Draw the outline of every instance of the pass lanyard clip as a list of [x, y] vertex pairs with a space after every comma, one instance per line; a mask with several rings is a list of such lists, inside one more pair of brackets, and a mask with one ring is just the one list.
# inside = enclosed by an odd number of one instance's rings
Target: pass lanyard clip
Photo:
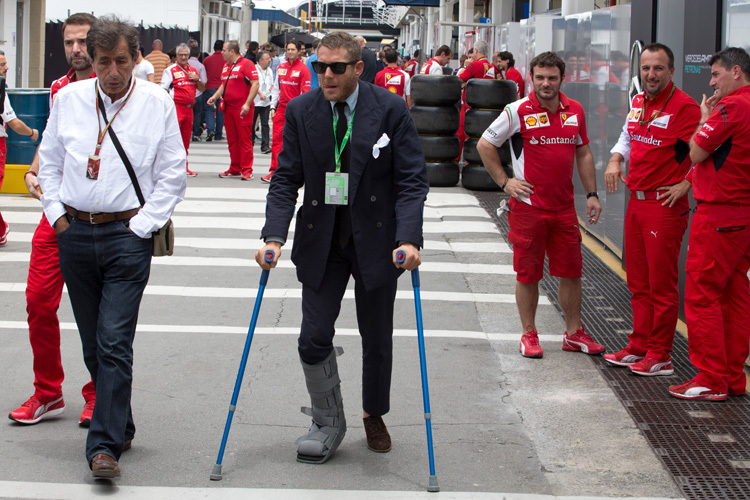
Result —
[[645, 119], [645, 110], [647, 98], [644, 96], [642, 106], [642, 111], [641, 116], [643, 119], [639, 121], [639, 125], [647, 125], [651, 123], [664, 109], [668, 103], [675, 91], [676, 87], [673, 83], [673, 85], [670, 92], [665, 102], [659, 110], [654, 112], [649, 119]]
[[334, 112], [333, 121], [333, 125], [335, 145], [334, 154], [335, 152], [335, 157], [336, 173], [340, 173], [341, 165], [341, 155], [347, 144], [352, 130], [353, 123], [354, 117], [356, 110], [353, 110], [351, 119], [349, 122], [346, 133], [343, 138], [340, 147], [337, 141], [336, 135], [337, 127], [338, 120], [337, 113]]

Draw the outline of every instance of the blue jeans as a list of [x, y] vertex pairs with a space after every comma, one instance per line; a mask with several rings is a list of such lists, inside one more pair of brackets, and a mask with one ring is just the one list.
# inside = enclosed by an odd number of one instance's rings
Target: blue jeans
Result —
[[195, 100], [193, 108], [193, 114], [194, 118], [193, 123], [193, 130], [192, 135], [195, 136], [200, 137], [202, 130], [202, 126], [204, 122], [206, 105], [205, 104], [207, 98], [204, 92], [198, 97]]
[[118, 221], [98, 225], [66, 216], [71, 226], [57, 237], [60, 259], [60, 267], [65, 280], [82, 343], [84, 361], [95, 385], [97, 398], [86, 442], [86, 457], [89, 464], [96, 454], [103, 453], [119, 460], [124, 441], [134, 437], [135, 429], [130, 404], [132, 384], [133, 343], [141, 298], [149, 278], [153, 240], [139, 238], [128, 227], [129, 221]]
[[[205, 120], [207, 128], [207, 133], [215, 133], [215, 139], [221, 139], [223, 136], [224, 118], [224, 114], [218, 110], [218, 103], [215, 103], [214, 107], [206, 105], [205, 108]], [[219, 89], [206, 89], [202, 95], [204, 98], [204, 102], [207, 102], [215, 93]]]

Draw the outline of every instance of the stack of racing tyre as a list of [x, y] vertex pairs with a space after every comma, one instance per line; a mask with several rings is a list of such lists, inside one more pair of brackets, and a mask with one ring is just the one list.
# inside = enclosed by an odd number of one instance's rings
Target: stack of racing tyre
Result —
[[459, 165], [455, 160], [460, 156], [460, 141], [456, 135], [460, 121], [460, 112], [457, 106], [461, 96], [461, 80], [457, 76], [445, 75], [419, 75], [413, 77], [411, 81], [411, 98], [415, 104], [411, 109], [411, 114], [418, 132], [425, 159], [430, 187], [451, 187], [458, 183], [460, 174]]
[[[472, 79], [467, 82], [465, 96], [467, 104], [472, 108], [466, 110], [464, 121], [464, 131], [468, 137], [464, 143], [463, 152], [463, 158], [466, 163], [461, 172], [461, 183], [466, 189], [482, 191], [496, 191], [500, 189], [484, 167], [476, 146], [483, 133], [500, 114], [506, 105], [517, 100], [517, 88], [514, 82], [507, 80], [496, 80]], [[513, 177], [510, 143], [506, 141], [501, 147], [497, 148], [504, 169], [508, 177]]]

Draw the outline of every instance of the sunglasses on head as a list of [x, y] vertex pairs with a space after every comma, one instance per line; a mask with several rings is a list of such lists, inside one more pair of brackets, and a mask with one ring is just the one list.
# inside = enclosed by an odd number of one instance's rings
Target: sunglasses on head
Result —
[[329, 67], [334, 74], [344, 74], [347, 68], [347, 66], [356, 64], [357, 61], [344, 62], [324, 63], [316, 59], [312, 64], [314, 71], [318, 74], [325, 74]]

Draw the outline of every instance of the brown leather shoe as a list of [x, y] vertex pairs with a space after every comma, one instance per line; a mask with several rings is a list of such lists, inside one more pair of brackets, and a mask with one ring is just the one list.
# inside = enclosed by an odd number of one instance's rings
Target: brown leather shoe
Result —
[[128, 439], [124, 441], [123, 446], [123, 452], [128, 450], [131, 449], [132, 445], [132, 439]]
[[120, 477], [120, 469], [116, 460], [112, 456], [101, 453], [96, 455], [95, 455], [91, 462], [91, 468], [93, 477], [98, 478], [115, 478]]
[[367, 444], [369, 449], [375, 452], [382, 453], [389, 452], [391, 449], [391, 438], [381, 416], [371, 416], [363, 419], [364, 426], [367, 438]]

